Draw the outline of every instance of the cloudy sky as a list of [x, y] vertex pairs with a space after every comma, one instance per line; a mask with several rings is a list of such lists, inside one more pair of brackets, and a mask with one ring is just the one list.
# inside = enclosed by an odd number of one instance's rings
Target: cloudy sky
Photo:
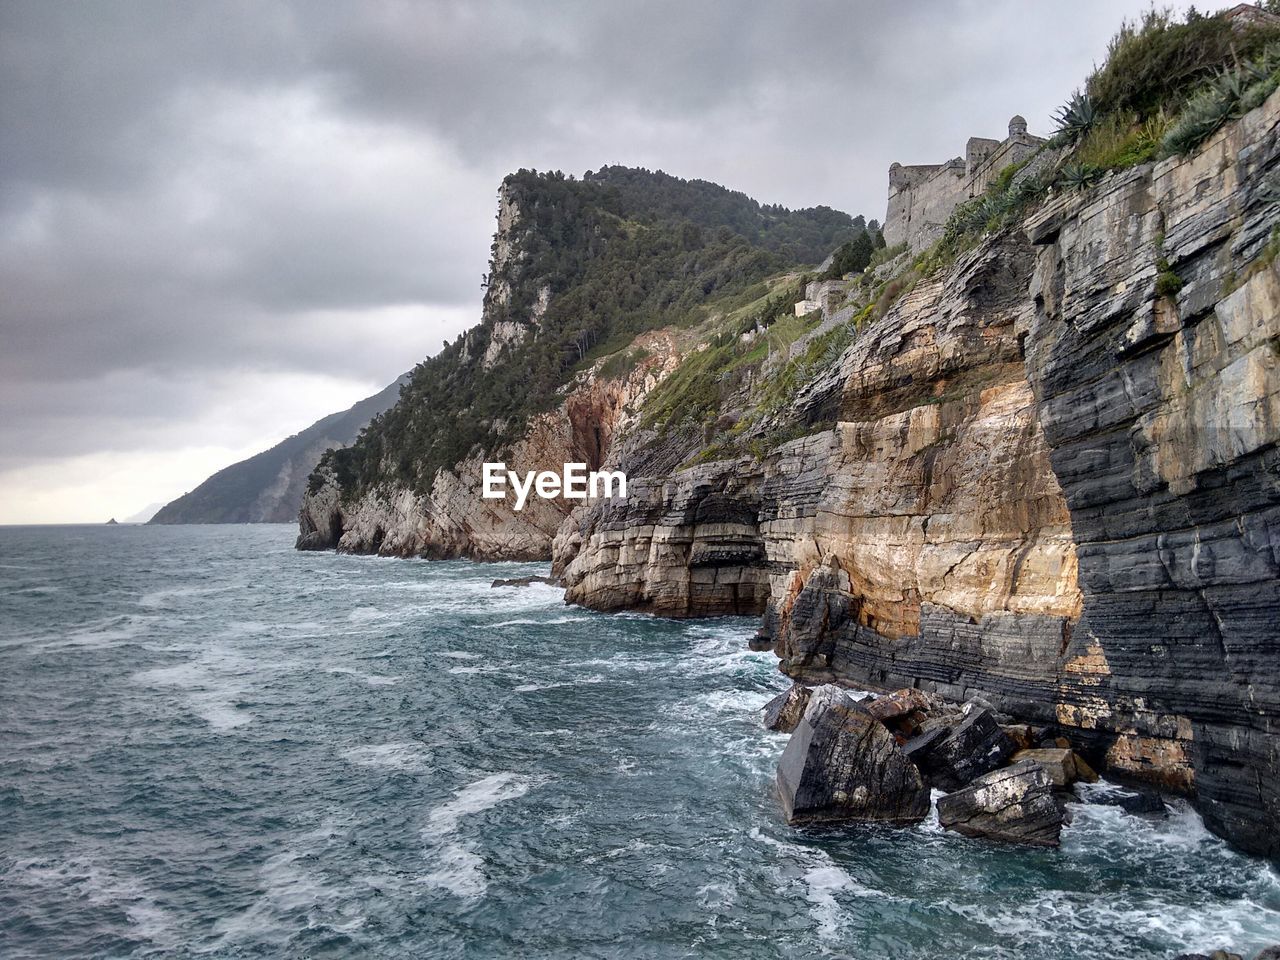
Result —
[[958, 154], [969, 135], [1002, 136], [1010, 114], [1024, 113], [1034, 132], [1048, 132], [1052, 110], [1083, 80], [1122, 18], [1146, 7], [1145, 0], [883, 2], [442, 2], [261, 0], [157, 3], [0, 0], [0, 523], [90, 521], [126, 515], [189, 490], [212, 473], [379, 389], [477, 319], [500, 178], [520, 166], [576, 173], [617, 162], [709, 179], [794, 208], [822, 204], [882, 219], [889, 163], [936, 162]]

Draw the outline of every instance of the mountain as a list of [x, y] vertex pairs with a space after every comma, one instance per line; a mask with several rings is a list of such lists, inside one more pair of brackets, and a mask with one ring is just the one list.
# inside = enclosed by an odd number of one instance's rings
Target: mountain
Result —
[[266, 523], [295, 521], [305, 488], [307, 477], [326, 450], [351, 444], [369, 420], [394, 404], [408, 377], [407, 373], [378, 393], [357, 403], [347, 410], [330, 415], [265, 451], [217, 472], [192, 491], [163, 506], [144, 522], [160, 524], [217, 523]]
[[122, 522], [129, 523], [136, 523], [143, 524], [148, 522], [164, 507], [164, 503], [152, 503], [136, 513], [129, 516]]
[[[824, 207], [795, 211], [767, 205], [715, 184], [638, 169], [608, 167], [578, 179], [558, 173], [517, 172], [503, 180], [497, 222], [481, 322], [413, 371], [399, 402], [373, 421], [355, 444], [323, 458], [309, 488], [307, 513], [326, 525], [324, 530], [304, 531], [302, 546], [331, 547], [344, 532], [332, 527], [333, 511], [316, 505], [340, 497], [351, 544], [377, 541], [377, 548], [436, 556], [548, 556], [551, 537], [566, 511], [564, 504], [540, 499], [518, 514], [493, 510], [494, 503], [471, 495], [478, 469], [459, 465], [490, 459], [599, 463], [619, 413], [639, 396], [619, 390], [581, 398], [570, 429], [538, 432], [568, 394], [605, 357], [634, 373], [642, 390], [646, 371], [669, 351], [668, 345], [727, 309], [770, 298], [768, 280], [797, 267], [818, 264], [833, 250], [868, 231], [864, 220]], [[772, 308], [792, 309], [789, 294]], [[648, 333], [674, 329], [652, 341]]]
[[[890, 169], [886, 234], [904, 243], [870, 254], [855, 239], [863, 227], [829, 211], [782, 212], [710, 186], [613, 168], [582, 181], [520, 173], [504, 182], [483, 322], [415, 372], [403, 395], [352, 447], [325, 457], [307, 484], [298, 547], [405, 556], [550, 559], [571, 604], [672, 616], [761, 615], [755, 647], [774, 651], [781, 670], [799, 681], [978, 698], [1049, 737], [1066, 737], [1096, 770], [1190, 797], [1212, 830], [1250, 852], [1280, 857], [1280, 633], [1280, 19], [1243, 4], [1219, 16], [1152, 11], [1113, 40], [1106, 60], [1061, 110], [1058, 133], [1042, 141], [1014, 116], [1006, 140], [971, 138], [964, 160]], [[571, 459], [626, 472], [627, 496], [575, 502], [534, 497], [526, 508], [481, 496], [481, 464], [495, 458], [517, 471], [556, 470]], [[850, 243], [812, 283], [799, 267]]]

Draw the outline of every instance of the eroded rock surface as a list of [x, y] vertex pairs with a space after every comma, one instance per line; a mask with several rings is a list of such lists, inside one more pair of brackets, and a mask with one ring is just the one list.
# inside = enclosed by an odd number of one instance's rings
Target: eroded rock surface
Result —
[[763, 723], [766, 729], [784, 733], [792, 733], [802, 720], [811, 695], [811, 689], [799, 683], [793, 683], [788, 689], [772, 699], [765, 705], [763, 713]]
[[787, 822], [876, 821], [903, 824], [919, 822], [929, 812], [930, 793], [914, 764], [904, 756], [890, 732], [851, 699], [845, 691], [831, 684], [814, 689], [804, 715], [778, 763], [777, 785]]
[[1051, 779], [1042, 766], [1032, 761], [1025, 761], [983, 775], [963, 789], [939, 798], [937, 805], [939, 821], [944, 828], [969, 836], [1041, 846], [1058, 846], [1066, 810], [1053, 792]]

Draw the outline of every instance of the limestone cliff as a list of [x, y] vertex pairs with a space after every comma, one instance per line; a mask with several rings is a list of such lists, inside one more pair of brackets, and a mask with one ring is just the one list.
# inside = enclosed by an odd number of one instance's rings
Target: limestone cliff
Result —
[[677, 435], [624, 444], [618, 458], [633, 474], [629, 501], [584, 508], [568, 520], [555, 542], [570, 601], [603, 609], [635, 607], [673, 616], [763, 612], [761, 637], [791, 676], [892, 687], [913, 686], [960, 698], [978, 694], [1021, 718], [1060, 726], [1108, 771], [1193, 795], [1212, 828], [1251, 850], [1280, 856], [1280, 347], [1280, 133], [1280, 92], [1222, 129], [1189, 156], [1140, 165], [1082, 191], [1062, 190], [1025, 225], [987, 240], [933, 278], [919, 282], [857, 336], [835, 364], [794, 393], [791, 410], [812, 425], [809, 435], [775, 446], [763, 456], [720, 460], [669, 471], [697, 453], [701, 438]]
[[565, 502], [532, 497], [519, 513], [507, 502], [481, 499], [482, 463], [501, 460], [513, 471], [560, 470], [567, 461], [601, 467], [626, 416], [673, 365], [687, 334], [727, 304], [765, 291], [764, 280], [795, 264], [818, 263], [830, 250], [866, 229], [861, 220], [827, 208], [794, 211], [768, 206], [714, 184], [616, 167], [574, 178], [522, 170], [503, 181], [481, 322], [414, 370], [396, 405], [374, 420], [353, 445], [326, 455], [310, 478], [300, 513], [299, 548], [410, 556], [529, 559], [550, 558], [552, 538], [569, 509]]

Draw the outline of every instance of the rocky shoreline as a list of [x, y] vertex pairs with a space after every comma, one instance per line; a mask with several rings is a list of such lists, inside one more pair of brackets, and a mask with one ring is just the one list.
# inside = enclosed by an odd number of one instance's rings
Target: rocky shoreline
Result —
[[[644, 357], [621, 374], [593, 364], [567, 388], [557, 408], [536, 419], [508, 462], [530, 470], [573, 458], [628, 473], [628, 498], [573, 508], [549, 500], [536, 516], [479, 499], [471, 460], [441, 472], [428, 501], [391, 482], [346, 502], [333, 478], [322, 476], [303, 504], [299, 547], [433, 557], [550, 560], [569, 602], [597, 610], [633, 610], [674, 617], [761, 615], [757, 648], [774, 650], [784, 673], [806, 684], [916, 690], [962, 704], [978, 697], [998, 713], [1066, 739], [1083, 762], [1109, 777], [1191, 799], [1211, 830], [1247, 852], [1280, 858], [1280, 439], [1280, 263], [1270, 252], [1280, 229], [1280, 96], [1279, 92], [1184, 156], [1144, 163], [1050, 198], [1022, 225], [987, 236], [948, 265], [915, 279], [826, 366], [794, 386], [785, 410], [805, 434], [750, 454], [709, 455], [761, 401], [749, 379], [704, 429], [655, 429], [644, 420], [644, 404], [701, 346], [669, 333], [646, 333]], [[761, 378], [824, 337], [822, 324], [763, 367]]]

